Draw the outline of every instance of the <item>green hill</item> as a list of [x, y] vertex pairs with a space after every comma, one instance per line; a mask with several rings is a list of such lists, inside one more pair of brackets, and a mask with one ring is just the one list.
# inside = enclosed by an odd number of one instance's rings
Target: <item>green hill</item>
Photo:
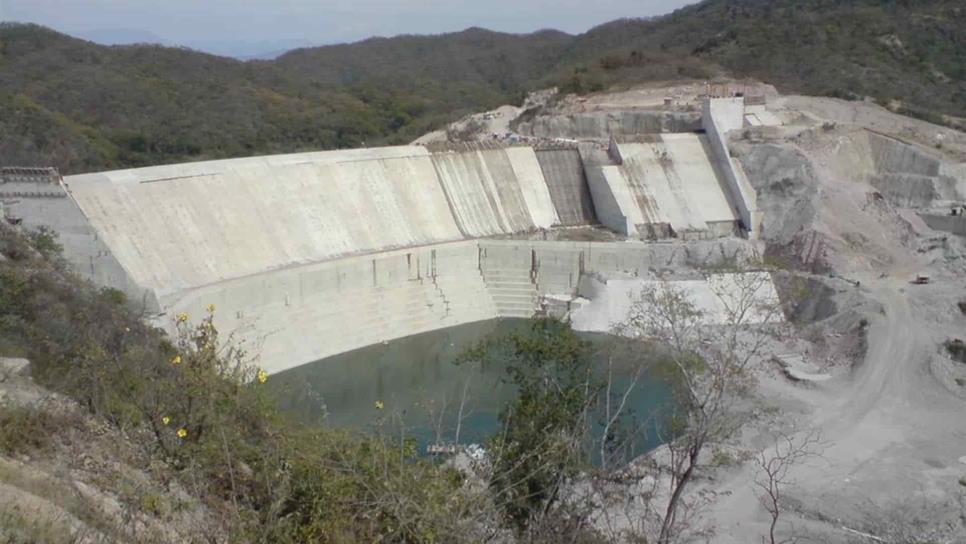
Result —
[[957, 0], [898, 1], [843, 0], [708, 0], [653, 20], [617, 20], [576, 36], [550, 30], [516, 36], [474, 28], [451, 34], [369, 39], [361, 42], [292, 51], [275, 60], [242, 62], [183, 49], [154, 46], [100, 46], [33, 25], [0, 24], [0, 158], [4, 164], [51, 164], [69, 172], [278, 152], [404, 142], [468, 113], [520, 100], [526, 91], [557, 84], [567, 91], [587, 92], [648, 81], [722, 76], [751, 77], [774, 83], [781, 91], [849, 97], [870, 96], [882, 103], [931, 120], [955, 123], [966, 111], [966, 8]]

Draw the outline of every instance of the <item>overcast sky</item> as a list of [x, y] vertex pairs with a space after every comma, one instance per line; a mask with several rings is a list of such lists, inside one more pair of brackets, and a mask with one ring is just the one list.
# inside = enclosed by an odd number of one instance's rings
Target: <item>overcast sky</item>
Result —
[[442, 33], [477, 26], [508, 32], [528, 32], [544, 28], [554, 28], [573, 33], [582, 32], [597, 24], [622, 17], [642, 17], [667, 13], [696, 0], [307, 0], [0, 0], [0, 20], [34, 22], [74, 35], [89, 35], [98, 31], [133, 30], [152, 34], [175, 44], [225, 41], [268, 42], [293, 39], [321, 44], [353, 41], [376, 35], [387, 36], [405, 33]]

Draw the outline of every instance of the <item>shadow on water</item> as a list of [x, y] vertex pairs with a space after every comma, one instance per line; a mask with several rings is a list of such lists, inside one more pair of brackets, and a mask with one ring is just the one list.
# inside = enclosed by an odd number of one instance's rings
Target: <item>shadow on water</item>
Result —
[[[521, 330], [529, 325], [526, 319], [505, 319], [474, 323], [413, 336], [337, 355], [280, 373], [269, 382], [282, 410], [308, 423], [324, 422], [330, 426], [415, 438], [420, 452], [435, 443], [482, 443], [500, 430], [499, 412], [515, 395], [514, 387], [504, 382], [505, 365], [453, 364], [463, 351], [489, 335]], [[621, 457], [630, 458], [660, 445], [660, 423], [672, 405], [672, 393], [667, 383], [644, 374], [635, 384], [626, 400], [627, 428], [633, 432]], [[610, 367], [612, 377], [612, 407], [619, 404], [621, 395], [634, 381], [643, 353], [611, 335], [580, 333], [581, 337], [592, 342], [595, 348], [595, 364], [602, 378]], [[599, 439], [603, 426], [599, 423], [604, 413], [603, 407], [596, 416], [592, 431]]]

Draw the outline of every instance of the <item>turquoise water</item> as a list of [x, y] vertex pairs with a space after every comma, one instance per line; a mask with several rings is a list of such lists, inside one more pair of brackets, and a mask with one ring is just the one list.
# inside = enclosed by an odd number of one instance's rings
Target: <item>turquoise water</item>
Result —
[[[491, 334], [498, 334], [528, 326], [526, 320], [496, 320], [465, 325], [405, 338], [339, 355], [298, 367], [274, 376], [270, 382], [281, 408], [305, 421], [396, 436], [415, 437], [422, 452], [428, 444], [458, 442], [463, 444], [481, 443], [500, 430], [498, 415], [502, 407], [515, 397], [513, 387], [503, 382], [505, 368], [501, 365], [483, 366], [476, 364], [454, 365], [453, 361], [467, 348]], [[666, 384], [645, 374], [638, 379], [627, 400], [627, 411], [632, 415], [625, 427], [632, 430], [622, 457], [629, 457], [651, 449], [661, 443], [657, 425], [671, 405], [671, 394]], [[602, 377], [607, 375], [609, 360], [615, 401], [632, 384], [645, 355], [608, 335], [580, 333], [582, 337], [592, 341], [595, 347], [595, 362]], [[593, 425], [600, 435], [600, 418], [605, 412], [601, 407]], [[460, 418], [461, 398], [464, 410]]]

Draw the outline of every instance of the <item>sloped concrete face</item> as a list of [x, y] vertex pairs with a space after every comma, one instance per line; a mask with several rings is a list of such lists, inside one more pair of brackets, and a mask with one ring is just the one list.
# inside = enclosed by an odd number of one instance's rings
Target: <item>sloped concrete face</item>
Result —
[[433, 153], [432, 160], [461, 232], [468, 238], [529, 231], [558, 224], [559, 220], [539, 164], [532, 148], [487, 149], [456, 152]]
[[727, 227], [739, 220], [730, 205], [724, 181], [712, 162], [708, 152], [708, 144], [704, 136], [697, 134], [673, 134], [656, 137], [647, 142], [617, 144], [616, 148], [620, 158], [620, 165], [602, 166], [601, 171], [609, 197], [618, 211], [607, 214], [619, 218], [606, 220], [618, 226], [626, 221], [628, 233], [636, 233], [645, 238], [663, 238], [673, 234], [686, 239], [718, 237], [722, 231], [730, 235], [735, 229]]
[[269, 157], [259, 160], [227, 161], [68, 177], [69, 189], [83, 212], [136, 283], [153, 288], [160, 297], [187, 289], [271, 269], [365, 252], [457, 239], [461, 238], [427, 152], [414, 148], [387, 148], [386, 153], [367, 152], [367, 160], [355, 160], [359, 154], [335, 152], [318, 161], [291, 161]]
[[577, 149], [542, 149], [536, 151], [536, 156], [546, 181], [553, 204], [559, 217], [559, 224], [566, 226], [588, 225], [598, 223], [584, 167]]
[[557, 211], [561, 208], [553, 198], [550, 187], [556, 185], [544, 173], [537, 156], [531, 147], [517, 147], [505, 149], [506, 154], [518, 183], [534, 227], [546, 229], [563, 223]]

